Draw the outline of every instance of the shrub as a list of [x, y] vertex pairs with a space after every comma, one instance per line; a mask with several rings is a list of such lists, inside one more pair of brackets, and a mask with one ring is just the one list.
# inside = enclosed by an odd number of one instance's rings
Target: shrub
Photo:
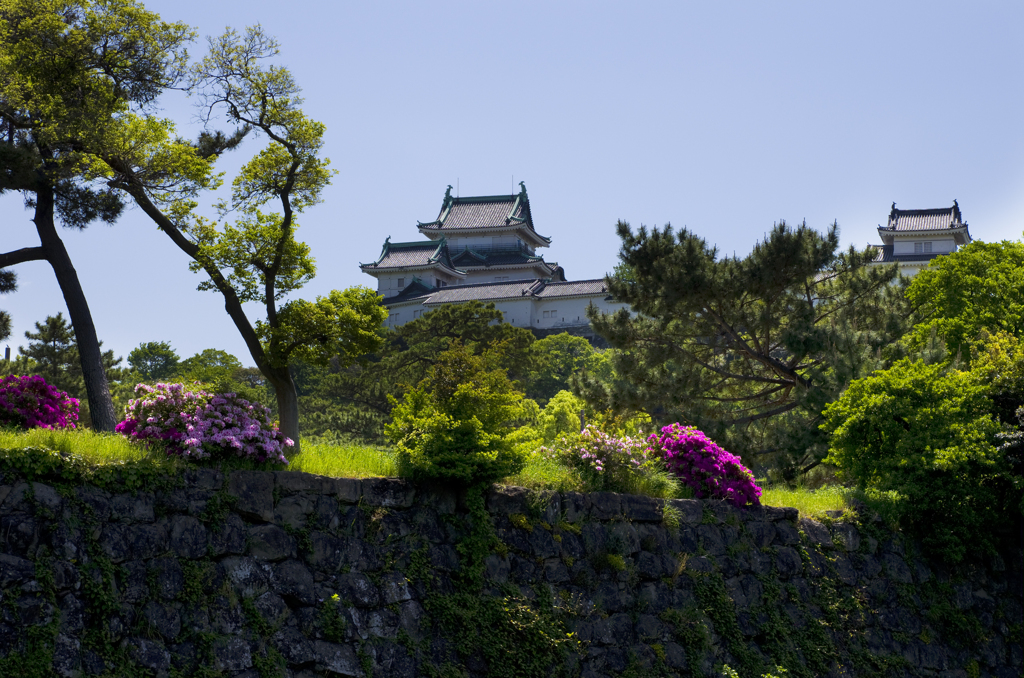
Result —
[[681, 479], [683, 483], [693, 489], [697, 498], [709, 498], [725, 500], [739, 507], [751, 504], [756, 506], [760, 504], [761, 488], [756, 485], [752, 472], [742, 464], [740, 458], [723, 449], [694, 427], [675, 423], [661, 429], [660, 435], [654, 434], [649, 437], [650, 446], [659, 453], [667, 468]]
[[678, 485], [670, 475], [666, 473], [659, 455], [653, 453], [642, 436], [612, 436], [589, 424], [581, 433], [564, 436], [551, 448], [543, 447], [538, 452], [548, 458], [556, 460], [578, 473], [583, 482], [585, 491], [610, 491], [666, 497], [677, 496], [679, 492]]
[[38, 428], [75, 428], [79, 413], [79, 401], [56, 389], [50, 385], [40, 376], [24, 376], [10, 375], [0, 379], [0, 426], [12, 426], [25, 429]]
[[415, 388], [410, 390], [400, 403], [391, 396], [393, 422], [385, 426], [385, 433], [397, 448], [400, 473], [418, 480], [434, 480], [466, 486], [492, 482], [521, 471], [527, 458], [511, 441], [512, 424], [521, 414], [521, 396], [502, 369], [490, 369], [483, 358], [470, 354], [461, 344], [455, 343], [449, 350], [442, 352], [426, 378]]
[[157, 384], [153, 386], [138, 384], [135, 391], [140, 398], [130, 401], [127, 407], [125, 420], [118, 424], [115, 430], [131, 439], [153, 446], [161, 446], [169, 454], [198, 459], [232, 456], [244, 457], [259, 462], [270, 461], [288, 464], [283, 451], [294, 442], [283, 436], [271, 419], [269, 409], [259, 403], [251, 403], [231, 393], [213, 395], [200, 391], [187, 391], [182, 384]]
[[840, 398], [825, 409], [823, 429], [831, 434], [827, 463], [836, 464], [842, 477], [855, 482], [862, 489], [898, 493], [897, 513], [901, 526], [921, 537], [924, 548], [944, 555], [949, 561], [960, 561], [973, 545], [990, 552], [997, 532], [1006, 525], [1009, 499], [998, 492], [999, 478], [1007, 473], [1005, 460], [992, 443], [999, 427], [990, 414], [991, 403], [986, 396], [988, 388], [976, 375], [904, 359], [883, 371], [853, 382]]

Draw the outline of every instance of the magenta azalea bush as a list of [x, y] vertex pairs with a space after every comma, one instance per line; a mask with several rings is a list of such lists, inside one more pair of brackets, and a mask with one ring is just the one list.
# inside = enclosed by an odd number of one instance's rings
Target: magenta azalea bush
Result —
[[660, 434], [652, 434], [648, 440], [654, 454], [659, 452], [667, 468], [694, 490], [697, 498], [709, 498], [725, 500], [739, 507], [751, 504], [755, 506], [760, 505], [761, 488], [756, 485], [753, 475], [742, 463], [740, 458], [721, 448], [695, 427], [675, 424], [662, 428]]
[[11, 425], [22, 428], [75, 428], [79, 413], [79, 401], [56, 389], [50, 385], [40, 376], [24, 376], [10, 375], [0, 379], [0, 426]]
[[258, 403], [252, 403], [232, 393], [212, 395], [202, 391], [187, 391], [182, 384], [160, 384], [153, 386], [142, 384], [136, 386], [137, 399], [130, 401], [126, 409], [125, 420], [118, 424], [115, 430], [129, 438], [150, 445], [162, 445], [167, 453], [187, 458], [205, 459], [214, 456], [241, 456], [260, 462], [269, 461], [288, 464], [283, 451], [294, 442], [283, 436], [272, 421], [269, 409]]

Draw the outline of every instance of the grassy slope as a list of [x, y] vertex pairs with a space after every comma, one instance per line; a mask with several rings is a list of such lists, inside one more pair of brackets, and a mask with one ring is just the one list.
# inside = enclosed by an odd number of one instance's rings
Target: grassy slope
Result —
[[[95, 433], [89, 430], [61, 431], [35, 429], [27, 432], [0, 431], [0, 449], [17, 449], [27, 447], [41, 447], [79, 456], [89, 464], [102, 465], [129, 462], [149, 462], [159, 465], [163, 464], [163, 454], [149, 452], [141, 447], [130, 443], [120, 435]], [[387, 448], [357, 445], [334, 445], [304, 441], [301, 453], [292, 457], [288, 469], [332, 477], [368, 477], [397, 475], [395, 454]], [[827, 512], [847, 509], [851, 491], [833, 485], [815, 491], [780, 487], [765, 489], [761, 500], [765, 505], [797, 507], [805, 518], [821, 516]], [[533, 457], [522, 472], [504, 480], [504, 484], [525, 486], [532, 489], [577, 490], [581, 483], [574, 473], [555, 462], [538, 455]], [[246, 467], [244, 461], [237, 466]]]

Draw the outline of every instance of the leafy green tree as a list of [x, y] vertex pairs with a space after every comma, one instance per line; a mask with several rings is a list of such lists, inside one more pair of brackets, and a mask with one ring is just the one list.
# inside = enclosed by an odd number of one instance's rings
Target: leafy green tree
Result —
[[823, 430], [831, 434], [826, 462], [837, 466], [842, 477], [856, 482], [861, 489], [897, 493], [900, 524], [922, 539], [923, 546], [955, 562], [961, 560], [973, 546], [989, 552], [1015, 521], [1012, 513], [1019, 512], [1020, 500], [1000, 479], [1010, 471], [1007, 461], [993, 443], [1000, 426], [991, 415], [991, 403], [987, 397], [989, 387], [975, 374], [903, 359], [888, 369], [854, 381], [838, 400], [825, 408]]
[[603, 366], [602, 356], [586, 339], [563, 332], [537, 340], [533, 345], [531, 351], [536, 362], [524, 380], [524, 386], [527, 396], [543, 404], [560, 392], [569, 389], [571, 377], [586, 372], [595, 373]]
[[[316, 270], [308, 247], [295, 238], [298, 214], [321, 201], [321, 194], [334, 172], [320, 155], [325, 127], [302, 113], [300, 89], [286, 68], [264, 65], [278, 53], [278, 43], [256, 26], [240, 34], [230, 29], [221, 37], [210, 41], [209, 55], [194, 66], [185, 85], [198, 95], [205, 124], [221, 111], [237, 129], [231, 136], [209, 131], [194, 144], [178, 139], [170, 122], [155, 116], [127, 113], [112, 119], [112, 132], [90, 148], [112, 174], [109, 185], [127, 194], [191, 260], [190, 269], [208, 275], [199, 288], [222, 294], [226, 310], [241, 335], [258, 369], [275, 390], [282, 433], [299, 443], [299, 415], [297, 391], [288, 366], [293, 359], [326, 365], [332, 358], [345, 363], [359, 355], [377, 350], [381, 344], [380, 329], [386, 314], [375, 293], [365, 288], [334, 291], [313, 301], [283, 299], [312, 278]], [[220, 185], [213, 166], [220, 153], [237, 145], [245, 135], [266, 137], [267, 144], [245, 163], [231, 183], [231, 199], [218, 205], [221, 220], [234, 213], [234, 221], [213, 222], [197, 214], [198, 198]], [[244, 302], [257, 302], [264, 308], [265, 318], [252, 324], [243, 309]], [[161, 75], [177, 85], [180, 73], [168, 71]], [[279, 211], [264, 211], [272, 203]]]
[[389, 397], [399, 398], [408, 389], [420, 383], [446, 350], [457, 343], [474, 355], [486, 354], [490, 364], [504, 368], [512, 379], [526, 379], [534, 359], [530, 349], [536, 339], [530, 331], [500, 322], [501, 314], [493, 305], [474, 301], [469, 303], [448, 305], [428, 312], [415, 320], [387, 333], [387, 342], [380, 352], [349, 365], [334, 363], [323, 369], [299, 362], [294, 373], [302, 401], [304, 426], [316, 435], [346, 434], [372, 440], [381, 440], [385, 423], [389, 421], [392, 408]]
[[108, 132], [108, 121], [132, 109], [141, 110], [151, 107], [156, 96], [176, 79], [186, 61], [182, 44], [192, 33], [184, 24], [166, 23], [131, 0], [0, 0], [0, 193], [15, 191], [23, 194], [39, 239], [39, 245], [0, 253], [0, 269], [29, 261], [47, 261], [54, 271], [78, 339], [80, 367], [94, 428], [112, 431], [116, 420], [99, 340], [86, 298], [70, 257], [56, 229], [56, 224], [80, 231], [96, 220], [112, 224], [123, 210], [123, 200], [107, 186], [105, 173], [83, 149]]
[[972, 346], [976, 343], [982, 330], [992, 333], [1003, 332], [1024, 338], [1024, 242], [987, 243], [975, 241], [955, 252], [938, 258], [926, 269], [913, 278], [907, 290], [907, 296], [915, 306], [917, 323], [909, 339], [913, 348], [925, 345], [934, 332], [945, 342], [950, 358], [959, 357], [967, 363], [970, 359]]
[[415, 479], [440, 481], [467, 486], [493, 482], [520, 471], [525, 466], [525, 456], [515, 449], [509, 437], [520, 414], [522, 395], [503, 370], [489, 365], [484, 357], [472, 354], [457, 342], [438, 356], [427, 377], [399, 401], [393, 398], [394, 409], [391, 422], [384, 429], [397, 448], [400, 467]]
[[[585, 402], [568, 391], [562, 390], [550, 399], [538, 416], [537, 427], [545, 444], [549, 444], [554, 441], [560, 436], [568, 434], [578, 434], [583, 428], [589, 408]], [[593, 417], [593, 411], [588, 413]]]
[[162, 381], [171, 377], [177, 372], [180, 358], [168, 342], [144, 342], [130, 352], [127, 358], [128, 363], [134, 371], [138, 373], [140, 380], [147, 382], [153, 382]]
[[671, 228], [633, 231], [626, 222], [618, 222], [621, 265], [608, 281], [611, 294], [632, 307], [612, 315], [589, 311], [591, 323], [616, 349], [611, 360], [615, 373], [607, 383], [593, 378], [582, 379], [581, 390], [599, 410], [646, 412], [661, 424], [677, 421], [695, 425], [730, 449], [763, 463], [773, 459], [791, 470], [813, 468], [826, 452], [826, 438], [818, 429], [822, 410], [850, 381], [877, 366], [881, 355], [904, 332], [906, 315], [901, 288], [892, 285], [896, 267], [867, 267], [871, 252], [839, 251], [838, 227], [834, 224], [823, 234], [805, 226], [776, 225], [748, 256], [719, 258], [717, 249], [685, 228], [675, 233]]

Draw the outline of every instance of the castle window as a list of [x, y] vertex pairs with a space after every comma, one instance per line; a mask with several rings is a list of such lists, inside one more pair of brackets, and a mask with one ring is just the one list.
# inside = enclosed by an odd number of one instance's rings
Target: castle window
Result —
[[915, 254], [928, 253], [932, 253], [932, 242], [914, 242], [914, 250]]
[[404, 288], [405, 284], [405, 279], [403, 278], [398, 278], [397, 281], [397, 285], [399, 289], [400, 289]]
[[413, 317], [414, 319], [419, 318], [422, 314], [422, 310], [414, 310], [413, 313]]

